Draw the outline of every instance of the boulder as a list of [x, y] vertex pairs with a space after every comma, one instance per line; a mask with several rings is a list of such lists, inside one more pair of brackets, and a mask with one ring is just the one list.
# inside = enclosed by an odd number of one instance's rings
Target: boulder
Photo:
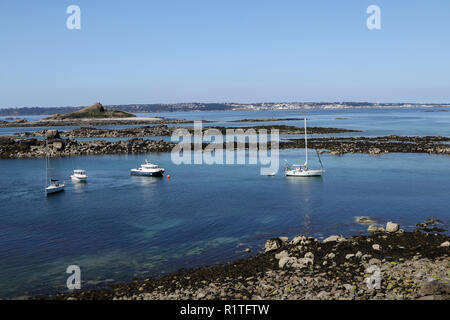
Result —
[[47, 130], [46, 129], [45, 134], [46, 139], [59, 139], [61, 138], [58, 130]]
[[314, 260], [314, 254], [311, 252], [307, 252], [304, 256], [304, 258]]
[[386, 226], [386, 231], [389, 232], [395, 232], [399, 231], [399, 225], [396, 223], [392, 222], [388, 222]]
[[284, 257], [289, 257], [289, 255], [287, 251], [285, 250], [275, 255], [275, 258], [279, 260]]
[[450, 246], [450, 242], [448, 241], [444, 242], [439, 246], [442, 247], [449, 247]]
[[309, 265], [313, 265], [313, 259], [304, 257], [306, 258], [304, 258], [296, 259], [296, 262], [291, 266], [294, 268], [300, 269], [308, 267]]
[[297, 263], [297, 259], [294, 257], [284, 256], [286, 257], [282, 257], [279, 261], [279, 268], [283, 269], [283, 268], [287, 267], [286, 268], [292, 267], [295, 264]]
[[300, 243], [303, 244], [303, 242], [308, 238], [304, 236], [298, 236], [296, 237], [290, 242], [294, 245], [296, 245]]
[[358, 223], [365, 224], [373, 224], [375, 223], [374, 220], [368, 217], [357, 217], [356, 220]]
[[267, 240], [265, 246], [265, 250], [266, 254], [268, 252], [274, 251], [278, 249], [282, 246], [283, 243], [281, 239], [277, 238], [274, 238]]
[[347, 240], [342, 236], [338, 235], [334, 235], [332, 236], [331, 236], [323, 240], [323, 243], [332, 242], [341, 242]]

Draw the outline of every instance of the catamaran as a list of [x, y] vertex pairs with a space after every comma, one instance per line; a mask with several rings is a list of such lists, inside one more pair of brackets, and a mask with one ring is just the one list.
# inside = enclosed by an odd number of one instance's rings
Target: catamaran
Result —
[[302, 165], [289, 165], [286, 167], [285, 174], [286, 176], [301, 177], [308, 177], [321, 176], [325, 171], [323, 168], [322, 162], [319, 154], [316, 149], [316, 152], [318, 156], [321, 167], [321, 169], [312, 169], [308, 168], [308, 156], [307, 133], [307, 126], [306, 117], [304, 118], [305, 136], [305, 141], [306, 159], [305, 163]]
[[131, 169], [130, 171], [131, 175], [148, 176], [157, 176], [161, 177], [165, 171], [163, 168], [159, 168], [158, 165], [150, 163], [146, 160], [145, 159], [145, 164], [142, 164], [140, 168]]
[[46, 140], [46, 181], [49, 181], [49, 185], [46, 185], [45, 190], [46, 195], [52, 194], [64, 191], [65, 185], [65, 181], [63, 184], [59, 183], [59, 180], [50, 178], [49, 180], [48, 175], [48, 166], [49, 162], [48, 151], [48, 144]]

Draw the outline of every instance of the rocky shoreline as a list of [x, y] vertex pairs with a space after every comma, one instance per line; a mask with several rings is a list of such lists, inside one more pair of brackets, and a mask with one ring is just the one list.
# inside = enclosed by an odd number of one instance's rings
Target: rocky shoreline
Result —
[[[387, 136], [374, 138], [358, 137], [338, 138], [334, 137], [314, 138], [308, 139], [309, 147], [321, 153], [330, 153], [334, 155], [338, 155], [359, 153], [377, 155], [388, 153], [420, 153], [450, 155], [450, 138], [440, 137], [417, 137]], [[137, 138], [119, 141], [107, 141], [103, 140], [87, 141], [78, 141], [71, 139], [62, 139], [57, 131], [49, 130], [54, 133], [48, 137], [50, 157], [61, 157], [85, 155], [118, 154], [133, 154], [153, 152], [170, 152], [176, 144], [161, 140], [148, 140]], [[45, 141], [36, 139], [26, 139], [7, 136], [0, 136], [0, 159], [45, 157]], [[304, 139], [292, 139], [279, 143], [279, 149], [305, 148]], [[213, 144], [217, 149], [226, 147], [226, 144]], [[250, 147], [248, 141], [244, 146], [247, 150]], [[209, 144], [205, 143], [201, 146], [205, 149]], [[235, 141], [234, 148], [240, 148]], [[166, 130], [164, 126], [157, 130]], [[267, 147], [272, 148], [270, 142]], [[190, 149], [195, 150], [192, 144]]]
[[[87, 155], [122, 154], [131, 154], [157, 152], [170, 152], [174, 146], [172, 143], [161, 140], [155, 140], [133, 139], [122, 141], [111, 142], [102, 140], [94, 141], [79, 141], [68, 139], [48, 139], [48, 157], [63, 157]], [[0, 137], [0, 159], [33, 158], [46, 157], [46, 145], [45, 140], [29, 139], [15, 139], [8, 137]]]
[[121, 119], [117, 118], [118, 119], [77, 119], [55, 120], [47, 120], [27, 121], [26, 119], [22, 119], [10, 122], [8, 121], [0, 121], [0, 127], [53, 127], [76, 126], [95, 126], [118, 125], [126, 125], [167, 124], [174, 124], [189, 123], [193, 121], [175, 119], [161, 118], [125, 118]]
[[[347, 137], [343, 138], [339, 137], [312, 138], [308, 139], [308, 147], [318, 150], [321, 153], [329, 153], [337, 155], [360, 153], [379, 155], [386, 153], [424, 153], [433, 154], [450, 155], [450, 138], [438, 136], [418, 137], [399, 136], [391, 135], [392, 136], [376, 137], [371, 138], [365, 137]], [[280, 149], [305, 148], [305, 143], [303, 139], [290, 139], [280, 145]]]
[[386, 231], [373, 233], [367, 236], [357, 236], [346, 238], [336, 235], [322, 240], [300, 235], [290, 240], [285, 237], [275, 238], [267, 240], [264, 251], [248, 258], [222, 264], [190, 270], [182, 270], [158, 279], [148, 278], [136, 280], [130, 283], [115, 284], [108, 288], [84, 291], [76, 291], [71, 294], [61, 294], [37, 299], [84, 300], [208, 300], [344, 300], [399, 299], [444, 300], [450, 299], [449, 248], [449, 236], [417, 230], [413, 232], [404, 232], [394, 223], [387, 224]]
[[[171, 136], [177, 129], [186, 129], [192, 134], [194, 134], [194, 127], [169, 127], [166, 125], [156, 125], [154, 126], [143, 126], [135, 128], [115, 129], [100, 129], [89, 127], [84, 127], [60, 132], [60, 135], [69, 138], [80, 138], [93, 137], [106, 138], [129, 137]], [[258, 131], [262, 129], [271, 130], [279, 130], [280, 134], [302, 134], [305, 132], [303, 127], [280, 125], [275, 126], [270, 126], [233, 127], [220, 127], [216, 126], [204, 127], [202, 131], [204, 134], [207, 129], [214, 129], [218, 130], [225, 135], [228, 130], [253, 130]], [[324, 134], [335, 133], [358, 132], [360, 131], [357, 131], [339, 128], [313, 127], [307, 129], [312, 134]], [[17, 133], [13, 136], [24, 137], [38, 137], [45, 136], [46, 130], [39, 130], [41, 131], [31, 132]]]

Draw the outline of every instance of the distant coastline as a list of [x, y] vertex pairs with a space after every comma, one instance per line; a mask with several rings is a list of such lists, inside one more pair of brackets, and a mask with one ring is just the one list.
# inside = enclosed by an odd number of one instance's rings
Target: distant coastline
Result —
[[[164, 104], [138, 104], [116, 105], [105, 105], [108, 109], [131, 113], [151, 113], [174, 112], [189, 112], [212, 111], [249, 111], [272, 110], [329, 110], [350, 109], [372, 109], [409, 108], [433, 108], [437, 107], [444, 108], [450, 108], [450, 104], [430, 104], [408, 103], [387, 103], [349, 102], [271, 102], [269, 103], [188, 103]], [[85, 108], [85, 106], [66, 106], [64, 107], [26, 107], [0, 108], [0, 117], [33, 116], [49, 116], [57, 114], [65, 114], [75, 112]]]

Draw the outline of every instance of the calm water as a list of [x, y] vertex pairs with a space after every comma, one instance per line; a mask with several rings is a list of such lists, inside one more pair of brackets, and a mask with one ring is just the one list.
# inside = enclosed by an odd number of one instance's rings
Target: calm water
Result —
[[[297, 110], [253, 111], [197, 112], [153, 113], [136, 114], [142, 117], [160, 117], [191, 120], [208, 120], [217, 122], [202, 124], [206, 126], [214, 126], [218, 125], [235, 126], [261, 125], [266, 124], [283, 125], [281, 124], [303, 126], [303, 121], [280, 121], [263, 123], [259, 122], [231, 123], [225, 121], [230, 121], [242, 119], [271, 118], [301, 118], [306, 115], [309, 120], [309, 126], [337, 127], [364, 131], [360, 133], [354, 133], [338, 134], [342, 136], [379, 136], [392, 134], [422, 136], [433, 135], [450, 136], [450, 108], [436, 107], [432, 108], [419, 108], [403, 109], [399, 108], [387, 109], [354, 109], [332, 110], [309, 110], [305, 111]], [[16, 132], [32, 132], [47, 129], [44, 127], [26, 127], [22, 128], [0, 128], [0, 135], [10, 135]], [[134, 127], [133, 125], [121, 126], [98, 126], [98, 128], [112, 128], [116, 129]], [[79, 127], [51, 127], [60, 131], [73, 129]], [[168, 126], [189, 126], [192, 124], [174, 124]], [[448, 112], [427, 112], [431, 110], [436, 111], [444, 109]], [[40, 117], [34, 116], [28, 120], [35, 120]], [[335, 118], [346, 118], [341, 120]]]
[[[368, 155], [322, 156], [327, 172], [322, 178], [285, 178], [280, 171], [276, 177], [259, 176], [259, 165], [173, 165], [169, 154], [139, 155], [87, 156], [51, 160], [51, 175], [67, 181], [66, 192], [48, 198], [44, 197], [45, 159], [0, 160], [0, 297], [5, 298], [64, 290], [67, 266], [75, 264], [81, 266], [83, 286], [98, 285], [149, 275], [156, 276], [180, 269], [221, 262], [246, 256], [244, 248], [252, 248], [253, 253], [262, 249], [266, 239], [274, 236], [306, 234], [322, 238], [332, 234], [353, 235], [366, 232], [367, 227], [355, 223], [356, 216], [371, 216], [381, 225], [392, 219], [400, 223], [403, 229], [412, 230], [417, 222], [430, 218], [437, 218], [448, 224], [450, 220], [448, 201], [450, 186], [450, 157], [420, 154], [390, 154], [377, 157]], [[161, 178], [130, 177], [129, 171], [147, 158], [165, 168], [171, 179]], [[88, 170], [89, 182], [85, 184], [72, 184], [68, 178], [70, 171], [79, 167]], [[304, 149], [280, 151], [280, 161], [298, 162], [304, 158]], [[420, 129], [427, 136], [436, 130], [435, 125], [445, 113], [416, 113], [434, 118], [428, 130], [422, 124]], [[401, 122], [396, 126], [406, 132], [410, 126]], [[387, 121], [388, 116], [376, 114], [373, 118]], [[339, 115], [326, 116], [334, 119]], [[311, 161], [317, 166], [314, 156]]]

